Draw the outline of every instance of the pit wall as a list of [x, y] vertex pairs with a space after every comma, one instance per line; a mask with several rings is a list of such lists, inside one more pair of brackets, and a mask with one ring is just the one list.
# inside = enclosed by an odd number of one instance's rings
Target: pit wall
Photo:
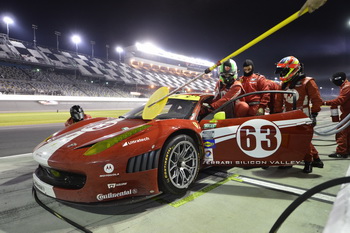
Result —
[[[149, 98], [127, 98], [105, 97], [88, 97], [66, 96], [32, 95], [0, 95], [0, 113], [23, 112], [38, 112], [65, 111], [69, 111], [70, 107], [74, 105], [80, 105], [85, 111], [92, 110], [115, 110], [132, 109], [136, 107], [145, 104]], [[44, 104], [39, 102], [45, 101]]]

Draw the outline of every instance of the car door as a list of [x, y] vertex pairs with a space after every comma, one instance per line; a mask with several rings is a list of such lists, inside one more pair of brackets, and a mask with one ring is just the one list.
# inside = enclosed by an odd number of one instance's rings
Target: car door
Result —
[[301, 111], [297, 110], [289, 112], [259, 116], [227, 119], [219, 118], [215, 119], [211, 119], [207, 117], [199, 122], [202, 129], [202, 136], [205, 153], [203, 163], [208, 165], [231, 166], [278, 166], [299, 164], [303, 159], [309, 148], [313, 133], [310, 119]]

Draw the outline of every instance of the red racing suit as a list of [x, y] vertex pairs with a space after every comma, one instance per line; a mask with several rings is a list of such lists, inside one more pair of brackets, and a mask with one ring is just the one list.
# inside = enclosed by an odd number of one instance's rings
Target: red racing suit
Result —
[[[321, 110], [321, 106], [323, 102], [320, 96], [319, 90], [317, 85], [313, 78], [309, 77], [305, 77], [304, 75], [297, 77], [296, 82], [292, 84], [292, 81], [283, 84], [281, 89], [285, 90], [294, 91], [296, 94], [297, 103], [296, 104], [297, 109], [302, 110], [308, 117], [313, 113], [317, 113]], [[278, 94], [276, 99], [275, 110], [276, 113], [283, 111], [283, 104], [285, 111], [289, 111], [293, 110], [293, 94]], [[310, 144], [310, 148], [309, 152], [305, 156], [304, 161], [308, 162], [312, 162], [312, 159], [319, 159], [318, 152], [311, 142]], [[310, 103], [311, 102], [312, 106], [310, 109]]]
[[[75, 121], [74, 123], [72, 117], [70, 117], [65, 123], [65, 127], [67, 127], [75, 123]], [[84, 114], [84, 119], [82, 120], [91, 119], [92, 117], [90, 115], [86, 114]]]
[[[323, 103], [322, 99], [321, 99], [317, 84], [316, 83], [313, 78], [309, 77], [305, 77], [297, 81], [294, 88], [291, 86], [291, 82], [287, 83], [283, 90], [293, 91], [296, 92], [297, 103], [296, 104], [297, 109], [302, 110], [308, 117], [313, 113], [317, 113], [321, 110], [321, 106]], [[284, 94], [286, 95], [279, 94], [276, 99], [275, 110], [277, 112], [283, 112], [283, 104], [286, 111], [291, 111], [293, 107], [293, 94]], [[310, 109], [310, 103], [311, 102], [312, 106]]]
[[[348, 80], [344, 80], [346, 81], [340, 86], [340, 91], [339, 95], [336, 99], [325, 101], [325, 105], [331, 106], [334, 107], [340, 106], [340, 110], [341, 112], [340, 118], [341, 120], [345, 118], [350, 112], [350, 83]], [[336, 153], [343, 155], [349, 155], [350, 153], [350, 127], [347, 127], [342, 131], [336, 134], [336, 138], [337, 144]]]
[[[228, 101], [241, 95], [245, 93], [245, 92], [240, 81], [236, 81], [231, 85], [227, 85], [223, 83], [219, 80], [216, 84], [215, 89], [215, 95], [213, 100], [211, 104], [210, 104], [213, 109], [217, 109], [218, 108]], [[245, 112], [237, 112], [235, 108], [234, 115], [237, 117], [242, 117], [247, 115], [247, 113]], [[230, 107], [224, 109], [226, 113], [232, 112], [232, 104]], [[239, 102], [244, 100], [238, 100], [233, 104], [238, 104]], [[234, 117], [232, 116], [227, 116], [230, 117]]]
[[[243, 88], [247, 94], [248, 93], [258, 91], [265, 91], [269, 90], [269, 87], [267, 79], [262, 75], [255, 73], [254, 73], [250, 76], [241, 76], [240, 79], [242, 83]], [[251, 116], [255, 116], [259, 108], [261, 108], [266, 109], [267, 105], [270, 100], [270, 94], [257, 94], [255, 95], [250, 95], [246, 97], [245, 96], [245, 101], [248, 103], [249, 107], [249, 111], [248, 115]]]
[[[270, 113], [274, 113], [275, 112], [274, 108], [277, 96], [277, 94], [275, 93], [271, 93], [270, 96], [270, 102], [268, 104], [269, 110], [270, 108]], [[281, 90], [281, 86], [279, 82], [277, 82], [267, 79], [269, 86], [269, 90]]]

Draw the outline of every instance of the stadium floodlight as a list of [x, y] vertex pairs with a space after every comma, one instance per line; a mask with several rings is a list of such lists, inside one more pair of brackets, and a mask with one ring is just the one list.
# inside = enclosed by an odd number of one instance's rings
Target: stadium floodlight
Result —
[[59, 36], [61, 36], [61, 32], [57, 31], [53, 32], [55, 33], [56, 37], [57, 51], [59, 51]]
[[119, 61], [121, 61], [121, 53], [125, 52], [124, 51], [122, 47], [118, 46], [117, 45], [116, 50], [119, 55]]
[[109, 57], [108, 59], [109, 55], [109, 49], [110, 47], [107, 43], [106, 46], [106, 59], [108, 63]]
[[13, 19], [7, 16], [6, 15], [3, 19], [3, 20], [6, 24], [7, 30], [7, 38], [9, 38], [9, 25], [14, 23]]
[[81, 41], [81, 40], [80, 36], [76, 35], [73, 35], [72, 38], [71, 37], [73, 43], [75, 43], [76, 49], [76, 53], [78, 56], [78, 45]]
[[34, 47], [36, 47], [36, 31], [38, 28], [38, 26], [34, 24], [32, 24], [33, 31], [34, 37], [33, 41], [34, 43]]
[[155, 55], [171, 59], [181, 61], [190, 63], [203, 66], [207, 66], [208, 67], [213, 65], [214, 63], [212, 62], [197, 58], [193, 58], [182, 55], [167, 52], [163, 50], [148, 42], [143, 44], [138, 42], [137, 41], [135, 47], [136, 45], [137, 50], [142, 51], [142, 52]]
[[90, 41], [91, 45], [91, 49], [92, 55], [91, 55], [93, 59], [94, 57], [94, 49], [95, 41]]

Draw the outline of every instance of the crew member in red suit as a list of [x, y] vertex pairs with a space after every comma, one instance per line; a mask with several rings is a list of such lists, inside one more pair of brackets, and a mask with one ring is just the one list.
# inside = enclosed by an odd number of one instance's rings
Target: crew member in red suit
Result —
[[[306, 77], [303, 73], [302, 65], [300, 63], [298, 59], [293, 56], [288, 56], [279, 61], [277, 65], [275, 73], [279, 75], [282, 82], [281, 90], [288, 90], [296, 92], [297, 100], [296, 107], [304, 112], [308, 116], [313, 120], [313, 125], [316, 126], [316, 118], [323, 102], [320, 96], [319, 90], [317, 85], [314, 79], [310, 77]], [[312, 166], [322, 168], [325, 166], [318, 156], [318, 152], [314, 146], [310, 142], [310, 148], [309, 152], [305, 155], [304, 159], [305, 165], [303, 171], [305, 173], [312, 173]], [[283, 95], [278, 93], [275, 106], [275, 112], [283, 112], [283, 104], [285, 111], [289, 111], [293, 110], [293, 96], [287, 94]], [[311, 102], [312, 106], [310, 109], [310, 103]]]
[[[338, 72], [333, 74], [331, 80], [335, 85], [340, 87], [340, 94], [336, 99], [325, 101], [324, 105], [335, 107], [341, 106], [340, 107], [341, 114], [339, 119], [343, 120], [350, 112], [350, 82], [348, 81], [344, 72]], [[328, 155], [329, 157], [336, 158], [347, 158], [350, 154], [350, 127], [347, 127], [342, 131], [336, 134], [336, 140], [337, 144], [336, 153]]]
[[71, 117], [65, 122], [65, 125], [66, 127], [71, 125], [77, 122], [87, 119], [91, 119], [92, 117], [89, 115], [84, 113], [83, 109], [78, 105], [75, 105], [70, 108], [70, 113]]
[[[243, 64], [244, 75], [239, 78], [246, 93], [258, 91], [268, 91], [269, 89], [268, 81], [264, 76], [254, 72], [254, 65], [251, 60], [247, 59]], [[245, 100], [249, 106], [249, 110], [248, 115], [250, 116], [261, 115], [265, 115], [265, 110], [270, 99], [270, 94], [260, 94], [245, 96]]]
[[[270, 103], [269, 101], [268, 106], [270, 113], [271, 114], [275, 113], [274, 106], [276, 101], [277, 95], [276, 93], [271, 93], [270, 96]], [[268, 84], [269, 86], [269, 90], [281, 90], [281, 86], [279, 82], [274, 81], [267, 79]]]
[[[208, 108], [202, 107], [200, 115], [210, 112], [220, 107], [228, 101], [241, 95], [245, 93], [241, 83], [237, 79], [238, 75], [238, 71], [237, 66], [235, 60], [229, 59], [219, 66], [219, 79], [216, 84], [215, 90], [215, 94], [214, 98], [208, 106]], [[227, 118], [238, 117], [242, 117], [247, 116], [249, 107], [245, 101], [241, 100], [237, 100], [233, 102], [234, 106], [229, 105], [224, 109]]]

